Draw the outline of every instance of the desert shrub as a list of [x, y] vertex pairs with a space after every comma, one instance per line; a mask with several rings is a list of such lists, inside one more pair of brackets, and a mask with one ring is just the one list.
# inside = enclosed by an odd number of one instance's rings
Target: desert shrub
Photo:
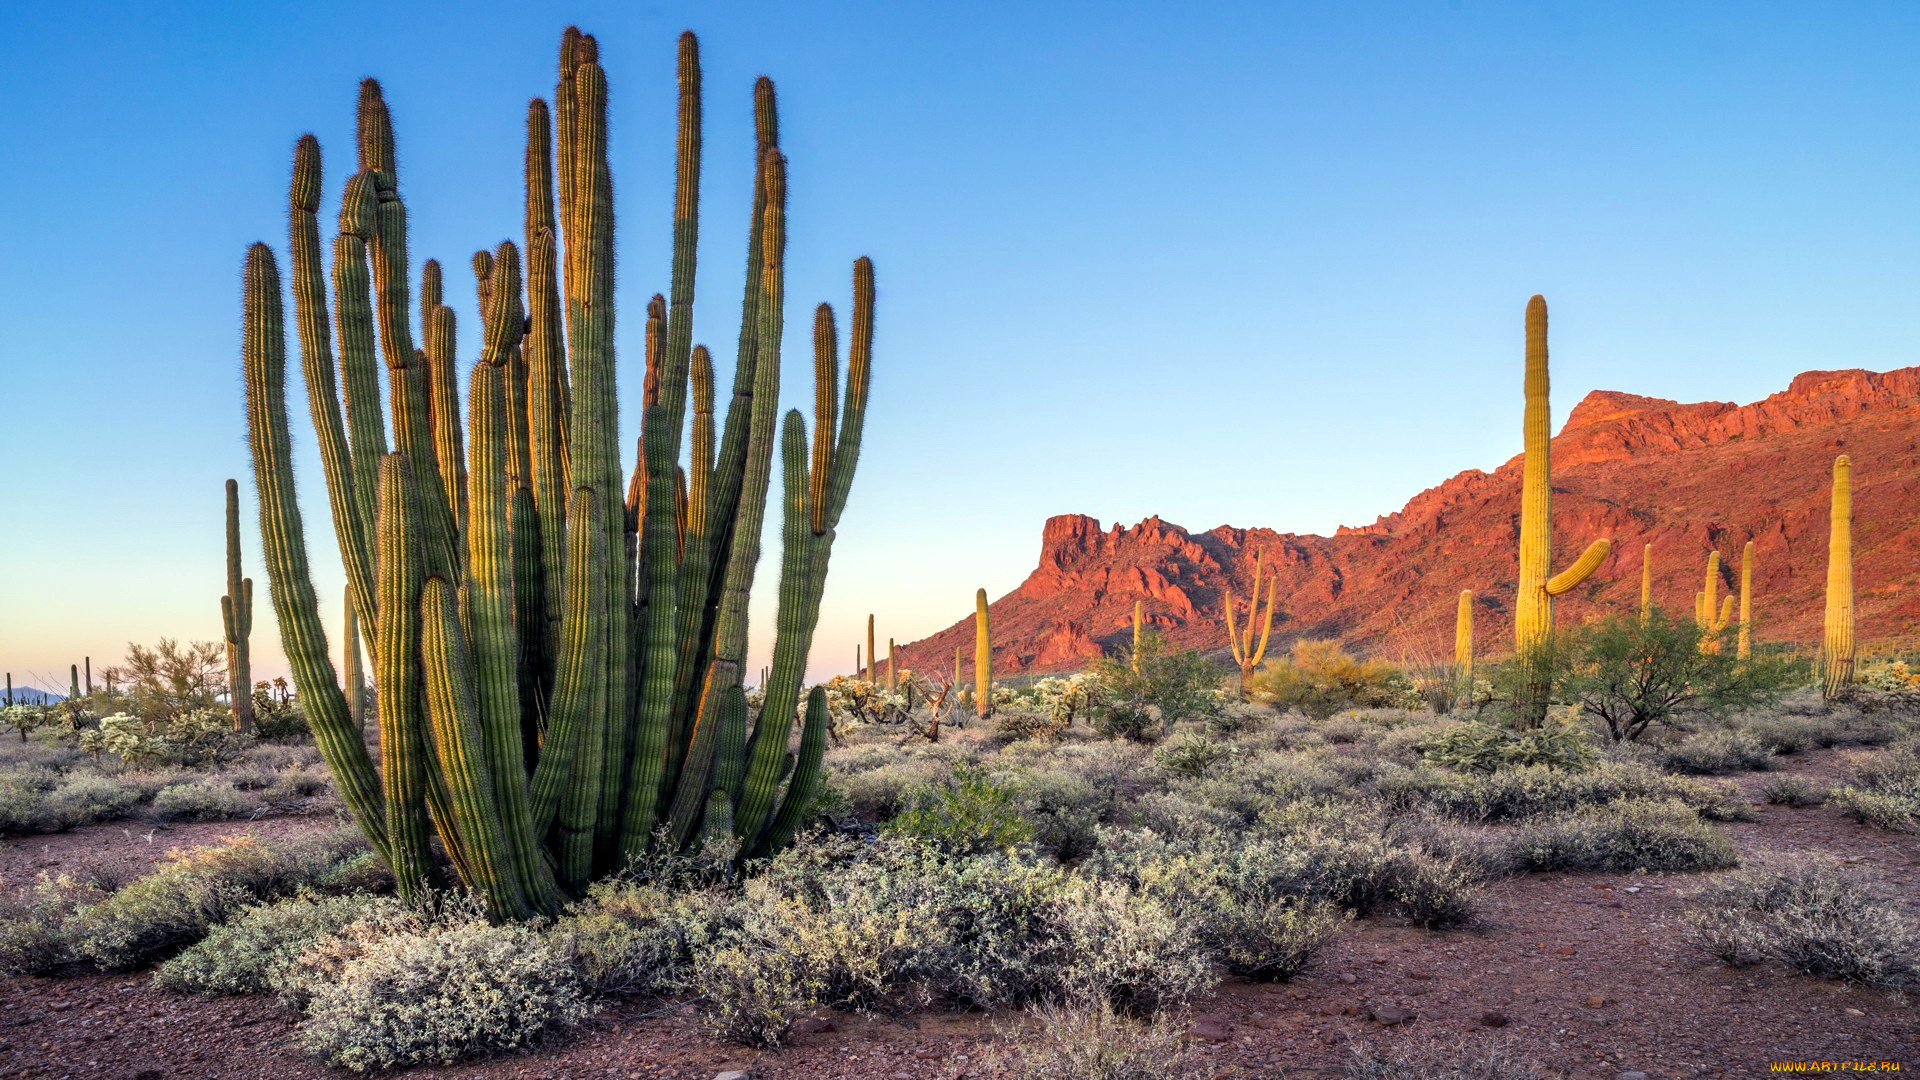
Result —
[[1242, 827], [1246, 821], [1237, 813], [1196, 801], [1174, 792], [1156, 791], [1146, 793], [1131, 801], [1128, 806], [1129, 818], [1134, 826], [1160, 835], [1187, 838], [1207, 837]]
[[0, 774], [0, 833], [36, 833], [59, 832], [83, 825], [126, 817], [144, 800], [140, 789], [115, 778], [84, 774], [61, 775], [45, 768]]
[[818, 1004], [817, 983], [791, 956], [771, 948], [757, 948], [745, 942], [730, 943], [702, 951], [692, 969], [687, 987], [700, 997], [700, 1014], [706, 1027], [714, 1036], [748, 1046], [775, 1047], [785, 1043], [792, 1020]]
[[102, 718], [96, 728], [80, 733], [80, 747], [92, 753], [106, 752], [116, 755], [129, 766], [140, 768], [168, 765], [219, 764], [237, 755], [252, 737], [233, 732], [231, 714], [217, 707], [199, 707], [176, 712], [153, 713], [142, 716], [120, 713]]
[[1893, 831], [1912, 831], [1920, 828], [1920, 745], [1908, 740], [1877, 752], [1849, 752], [1845, 757], [1850, 781], [1831, 791], [1830, 801], [1846, 815], [1865, 824]]
[[1058, 718], [1040, 709], [1011, 705], [1004, 707], [996, 707], [991, 721], [994, 734], [1009, 740], [1033, 740], [1041, 742], [1055, 742], [1064, 737], [1067, 728]]
[[287, 845], [267, 844], [245, 837], [231, 837], [212, 845], [171, 853], [160, 870], [75, 911], [64, 927], [77, 958], [107, 971], [136, 967], [202, 937], [210, 927], [255, 901], [287, 895], [315, 878], [361, 845], [357, 838], [330, 835], [311, 842]]
[[1735, 789], [1721, 783], [1667, 775], [1633, 763], [1603, 762], [1578, 773], [1538, 766], [1508, 768], [1485, 774], [1464, 774], [1425, 767], [1384, 773], [1373, 785], [1374, 792], [1389, 808], [1399, 811], [1420, 811], [1458, 820], [1486, 823], [1518, 820], [1632, 799], [1675, 799], [1713, 820], [1740, 820], [1751, 815], [1748, 805]]
[[1671, 771], [1691, 775], [1724, 775], [1739, 772], [1774, 769], [1780, 767], [1774, 753], [1759, 737], [1744, 731], [1712, 731], [1689, 736], [1677, 743], [1661, 750], [1660, 764]]
[[901, 760], [893, 760], [864, 769], [835, 770], [835, 783], [845, 791], [854, 811], [864, 819], [885, 821], [900, 813], [919, 790], [938, 784], [951, 772], [952, 764], [947, 760], [931, 756], [915, 756]]
[[1092, 851], [1096, 844], [1099, 826], [1111, 816], [1115, 806], [1116, 791], [1079, 773], [1060, 769], [1035, 769], [1016, 772], [1008, 780], [1021, 813], [1033, 830], [1032, 840], [1040, 849], [1065, 862], [1079, 858]]
[[257, 799], [218, 779], [211, 778], [167, 786], [155, 795], [152, 806], [154, 817], [168, 821], [209, 821], [248, 816], [260, 807]]
[[1155, 751], [1155, 761], [1163, 770], [1176, 775], [1197, 778], [1208, 772], [1213, 766], [1232, 756], [1232, 747], [1189, 731], [1168, 741]]
[[1720, 832], [1702, 821], [1693, 810], [1675, 801], [1626, 800], [1524, 824], [1513, 842], [1518, 857], [1529, 870], [1604, 871], [1695, 871], [1721, 869], [1736, 865], [1739, 859], [1731, 843]]
[[909, 806], [886, 826], [888, 832], [914, 838], [953, 853], [976, 854], [993, 850], [1004, 850], [1030, 840], [1034, 834], [1033, 826], [1020, 812], [1013, 789], [976, 766], [957, 766], [945, 783], [923, 787], [908, 796]]
[[1540, 1067], [1522, 1057], [1506, 1043], [1492, 1042], [1463, 1048], [1455, 1042], [1436, 1041], [1399, 1046], [1390, 1051], [1358, 1045], [1352, 1047], [1343, 1075], [1348, 1080], [1541, 1080], [1546, 1074]]
[[1097, 688], [1088, 707], [1093, 728], [1104, 736], [1138, 742], [1155, 742], [1181, 721], [1207, 719], [1225, 708], [1218, 690], [1222, 673], [1201, 653], [1173, 649], [1157, 631], [1143, 634], [1138, 653], [1103, 658], [1092, 667]]
[[1218, 737], [1241, 735], [1255, 731], [1267, 724], [1273, 717], [1272, 711], [1264, 707], [1247, 703], [1231, 702], [1221, 707], [1219, 711], [1205, 718], [1204, 727], [1208, 734]]
[[552, 1028], [582, 1020], [591, 1010], [564, 944], [525, 924], [491, 925], [478, 919], [394, 934], [372, 942], [333, 976], [314, 985], [298, 1038], [303, 1048], [328, 1064], [360, 1073], [427, 1063], [448, 1063], [487, 1051], [528, 1045]]
[[251, 906], [211, 930], [204, 939], [159, 966], [154, 973], [155, 984], [172, 991], [208, 995], [258, 994], [276, 989], [303, 952], [358, 920], [398, 911], [398, 900], [360, 895], [328, 897], [305, 893], [279, 902]]
[[1760, 791], [1763, 800], [1769, 804], [1802, 808], [1820, 805], [1826, 798], [1826, 792], [1821, 786], [1801, 776], [1789, 774], [1770, 776], [1762, 783]]
[[1692, 618], [1676, 617], [1656, 608], [1645, 616], [1617, 615], [1588, 624], [1573, 633], [1568, 649], [1571, 671], [1564, 691], [1605, 724], [1608, 733], [1616, 742], [1636, 739], [1652, 725], [1725, 715], [1773, 704], [1801, 678], [1794, 664], [1784, 659], [1759, 654], [1740, 660], [1722, 636], [1714, 637]]
[[1056, 1003], [1043, 1003], [1033, 1008], [1029, 1025], [1002, 1033], [998, 1059], [1006, 1074], [1021, 1080], [1187, 1080], [1209, 1074], [1186, 1046], [1183, 1027], [1174, 1017], [1158, 1016], [1142, 1020], [1120, 1012], [1102, 998]]
[[74, 911], [106, 895], [100, 884], [65, 874], [54, 876], [42, 874], [30, 889], [0, 894], [0, 977], [50, 973], [72, 961], [70, 939], [64, 925]]
[[679, 890], [612, 878], [595, 884], [574, 908], [557, 921], [552, 932], [569, 945], [585, 989], [598, 996], [662, 995], [679, 990], [696, 953], [713, 940], [725, 901], [711, 889]]
[[1423, 853], [1403, 862], [1393, 889], [1393, 898], [1405, 917], [1414, 924], [1430, 929], [1448, 929], [1471, 925], [1478, 916], [1478, 898], [1486, 880], [1494, 874], [1481, 862], [1482, 856], [1477, 852], [1466, 859]]
[[1864, 886], [1850, 870], [1833, 859], [1800, 857], [1771, 860], [1708, 885], [1694, 896], [1688, 926], [1690, 941], [1727, 964], [1742, 965], [1775, 959], [1805, 974], [1897, 990], [1920, 988], [1920, 924], [1889, 897]]
[[1179, 918], [1169, 905], [1120, 881], [1077, 879], [1053, 905], [1045, 918], [1058, 944], [1058, 985], [1069, 995], [1090, 1000], [1104, 1000], [1125, 1013], [1141, 1016], [1181, 1007], [1213, 988], [1218, 979], [1194, 921]]
[[1344, 709], [1397, 705], [1412, 696], [1412, 686], [1399, 670], [1384, 662], [1356, 660], [1334, 641], [1296, 641], [1286, 659], [1268, 662], [1250, 679], [1250, 689], [1257, 699], [1267, 701], [1282, 709], [1295, 709], [1313, 720], [1325, 720]]
[[1587, 730], [1573, 722], [1551, 722], [1539, 727], [1518, 729], [1478, 720], [1444, 726], [1418, 742], [1420, 756], [1430, 762], [1463, 771], [1488, 773], [1512, 766], [1536, 765], [1569, 770], [1581, 770], [1592, 764], [1597, 754]]
[[1286, 980], [1302, 972], [1319, 949], [1334, 939], [1351, 916], [1330, 903], [1314, 901], [1303, 902], [1251, 903], [1232, 898], [1208, 920], [1207, 935], [1212, 951], [1231, 973], [1261, 981]]

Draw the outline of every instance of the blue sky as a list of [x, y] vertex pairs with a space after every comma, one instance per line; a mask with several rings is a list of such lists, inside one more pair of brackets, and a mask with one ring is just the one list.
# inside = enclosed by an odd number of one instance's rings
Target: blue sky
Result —
[[[4, 5], [0, 12], [10, 152], [1, 156], [0, 441], [11, 511], [0, 525], [0, 664], [20, 681], [161, 636], [217, 637], [222, 480], [247, 468], [237, 355], [239, 262], [255, 238], [285, 249], [285, 177], [293, 138], [311, 129], [326, 148], [329, 215], [349, 158], [356, 80], [380, 76], [395, 115], [415, 253], [455, 266], [518, 229], [523, 104], [551, 92], [557, 33], [571, 20], [599, 36], [612, 85], [626, 421], [634, 428], [644, 297], [666, 285], [675, 34], [689, 26], [702, 37], [708, 118], [698, 338], [732, 355], [750, 174], [750, 81], [775, 77], [791, 169], [788, 397], [805, 403], [807, 311], [819, 299], [845, 306], [850, 260], [871, 254], [881, 283], [873, 414], [817, 637], [815, 675], [846, 669], [871, 609], [884, 637], [917, 638], [968, 613], [976, 586], [1000, 596], [1031, 569], [1044, 517], [1059, 512], [1314, 531], [1369, 521], [1462, 468], [1496, 466], [1518, 445], [1521, 308], [1536, 290], [1552, 304], [1557, 418], [1596, 386], [1688, 400], [1754, 400], [1812, 367], [1902, 367], [1919, 356], [1920, 6], [1893, 3], [1454, 3], [832, 3], [320, 5], [273, 2]], [[322, 597], [338, 596], [339, 573], [309, 435], [303, 487]], [[479, 347], [469, 278], [449, 274], [466, 356]], [[263, 595], [257, 670], [281, 670]], [[261, 572], [247, 491], [247, 562]]]

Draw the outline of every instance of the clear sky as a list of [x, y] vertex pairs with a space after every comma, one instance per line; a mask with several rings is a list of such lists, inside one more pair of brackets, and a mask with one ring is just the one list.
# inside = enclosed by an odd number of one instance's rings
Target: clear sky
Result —
[[[239, 270], [248, 241], [284, 248], [286, 173], [295, 136], [313, 130], [327, 152], [328, 221], [349, 161], [356, 80], [380, 76], [395, 116], [415, 261], [433, 254], [452, 267], [519, 229], [523, 104], [552, 90], [556, 38], [570, 20], [597, 34], [610, 75], [618, 198], [624, 424], [635, 429], [644, 297], [666, 286], [676, 32], [691, 26], [702, 37], [708, 121], [698, 338], [731, 358], [750, 185], [752, 77], [775, 77], [791, 171], [787, 397], [808, 395], [807, 312], [823, 298], [845, 308], [850, 260], [871, 254], [881, 283], [872, 414], [816, 640], [815, 676], [848, 669], [868, 611], [904, 642], [968, 614], [976, 586], [1001, 596], [1031, 569], [1043, 519], [1059, 512], [1314, 531], [1369, 521], [1462, 468], [1495, 466], [1518, 448], [1522, 305], [1537, 290], [1552, 304], [1556, 419], [1596, 386], [1688, 400], [1754, 400], [1811, 367], [1901, 367], [1920, 357], [1920, 6], [1909, 3], [1122, 3], [429, 3], [139, 2], [0, 5], [7, 152], [0, 155], [0, 448], [8, 500], [0, 525], [0, 669], [58, 679], [84, 654], [103, 665], [134, 639], [219, 636], [221, 481], [247, 470], [238, 362]], [[340, 575], [309, 431], [301, 480], [318, 586], [336, 628]], [[260, 677], [285, 670], [262, 587], [254, 649]], [[479, 347], [470, 277], [449, 274], [466, 357]], [[250, 484], [243, 483], [248, 571], [263, 578]], [[760, 656], [772, 612], [755, 607]]]

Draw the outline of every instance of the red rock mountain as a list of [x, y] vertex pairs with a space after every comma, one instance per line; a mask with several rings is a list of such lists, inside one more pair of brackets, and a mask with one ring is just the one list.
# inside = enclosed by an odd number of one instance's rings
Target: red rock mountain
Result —
[[[1881, 373], [1858, 370], [1807, 372], [1785, 390], [1750, 405], [1675, 402], [1610, 391], [1589, 393], [1553, 440], [1555, 569], [1566, 566], [1593, 537], [1612, 537], [1614, 551], [1589, 582], [1555, 604], [1562, 625], [1605, 611], [1637, 607], [1642, 544], [1653, 544], [1657, 603], [1689, 612], [1711, 550], [1721, 551], [1722, 588], [1738, 591], [1739, 551], [1749, 538], [1755, 542], [1754, 610], [1758, 640], [1816, 643], [1821, 632], [1832, 460], [1846, 452], [1854, 463], [1854, 526], [1857, 628], [1862, 641], [1907, 634], [1920, 623], [1920, 366]], [[1338, 638], [1365, 655], [1450, 656], [1456, 596], [1463, 587], [1476, 592], [1476, 635], [1486, 656], [1510, 651], [1521, 464], [1518, 455], [1493, 472], [1464, 471], [1368, 526], [1340, 528], [1333, 537], [1221, 526], [1198, 534], [1153, 516], [1129, 528], [1074, 514], [1052, 517], [1044, 527], [1038, 566], [1016, 590], [991, 604], [996, 672], [1011, 674], [1069, 670], [1130, 637], [1132, 603], [1144, 599], [1145, 619], [1183, 648], [1224, 649], [1223, 590], [1230, 585], [1243, 604], [1256, 552], [1280, 575], [1272, 655], [1299, 637]], [[902, 663], [915, 670], [948, 671], [958, 647], [973, 655], [972, 618], [901, 649]]]

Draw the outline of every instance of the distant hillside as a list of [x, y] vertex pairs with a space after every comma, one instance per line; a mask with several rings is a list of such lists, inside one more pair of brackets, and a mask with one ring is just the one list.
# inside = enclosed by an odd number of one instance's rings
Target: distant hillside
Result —
[[[1668, 609], [1689, 611], [1710, 551], [1721, 551], [1722, 589], [1737, 589], [1741, 545], [1755, 542], [1754, 618], [1761, 640], [1816, 643], [1821, 627], [1832, 460], [1843, 451], [1853, 458], [1857, 633], [1862, 640], [1910, 634], [1920, 623], [1920, 367], [1887, 372], [1819, 371], [1798, 375], [1787, 390], [1752, 404], [1687, 404], [1609, 391], [1592, 392], [1574, 409], [1553, 444], [1554, 567], [1564, 567], [1593, 538], [1612, 537], [1613, 553], [1591, 580], [1556, 604], [1563, 623], [1637, 606], [1642, 544], [1654, 545], [1656, 597]], [[1510, 640], [1515, 574], [1520, 457], [1491, 472], [1462, 472], [1371, 524], [1324, 536], [1222, 526], [1197, 534], [1153, 516], [1130, 529], [1075, 514], [1046, 521], [1038, 565], [1021, 586], [991, 605], [996, 670], [1008, 674], [1072, 669], [1129, 637], [1133, 602], [1142, 599], [1147, 620], [1184, 648], [1225, 648], [1222, 591], [1230, 584], [1243, 603], [1257, 551], [1279, 576], [1276, 650], [1298, 637], [1337, 638], [1367, 653], [1391, 657], [1408, 647], [1451, 650], [1453, 611], [1461, 588], [1476, 592], [1477, 634], [1488, 654], [1505, 651]], [[968, 616], [940, 633], [900, 649], [903, 664], [917, 670], [948, 671], [958, 647], [972, 657], [972, 619]], [[1517, 385], [1513, 406], [1514, 443], [1520, 441]]]
[[[14, 686], [13, 691], [12, 704], [52, 704], [66, 700], [65, 695], [60, 695], [29, 687]], [[4, 690], [0, 688], [0, 703], [4, 703]]]

